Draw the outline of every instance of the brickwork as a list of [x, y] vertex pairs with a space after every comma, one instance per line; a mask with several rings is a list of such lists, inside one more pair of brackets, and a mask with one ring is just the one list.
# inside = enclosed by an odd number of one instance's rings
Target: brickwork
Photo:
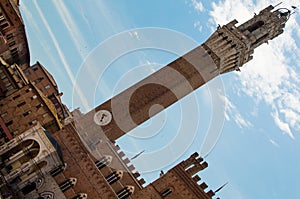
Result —
[[13, 136], [17, 136], [30, 128], [39, 122], [51, 133], [56, 131], [60, 129], [61, 125], [59, 121], [55, 112], [53, 104], [32, 84], [28, 84], [12, 94], [3, 99], [0, 100], [0, 110], [1, 116], [3, 120]]
[[65, 118], [69, 116], [68, 113], [61, 100], [62, 93], [59, 92], [58, 87], [52, 75], [38, 62], [32, 66], [25, 69], [24, 72], [29, 81], [30, 81], [46, 96], [51, 100], [54, 105], [59, 118], [62, 120]]
[[18, 9], [18, 1], [6, 0], [0, 0], [0, 33], [1, 37], [0, 54], [2, 58], [10, 64], [17, 63], [23, 70], [29, 66], [29, 51], [23, 22], [20, 13]]

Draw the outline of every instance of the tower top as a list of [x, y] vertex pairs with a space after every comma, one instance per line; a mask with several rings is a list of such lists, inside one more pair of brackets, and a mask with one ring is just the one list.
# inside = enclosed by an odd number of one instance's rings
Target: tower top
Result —
[[247, 21], [238, 27], [234, 26], [239, 22], [236, 19], [223, 26], [219, 26], [217, 30], [213, 34], [202, 46], [207, 49], [209, 54], [211, 53], [213, 58], [219, 69], [219, 73], [224, 73], [229, 72], [235, 70], [239, 71], [239, 67], [251, 60], [254, 49], [264, 43], [266, 43], [276, 37], [283, 33], [285, 25], [289, 18], [291, 14], [290, 10], [286, 8], [280, 8], [275, 10], [274, 6], [270, 5], [264, 9], [259, 12], [259, 14], [255, 14], [253, 18]]

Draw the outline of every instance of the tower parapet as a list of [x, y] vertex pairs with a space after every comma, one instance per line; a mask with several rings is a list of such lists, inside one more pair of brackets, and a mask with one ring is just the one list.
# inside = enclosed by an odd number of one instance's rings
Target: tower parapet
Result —
[[202, 46], [207, 50], [208, 54], [210, 54], [218, 68], [220, 73], [224, 73], [236, 70], [239, 71], [239, 67], [254, 58], [252, 56], [254, 49], [264, 43], [265, 43], [283, 33], [285, 25], [290, 16], [291, 11], [284, 8], [273, 11], [274, 7], [271, 5], [261, 11], [251, 19], [241, 25], [237, 27], [235, 26], [238, 22], [236, 19], [227, 24], [223, 26], [219, 26], [218, 28], [206, 42]]

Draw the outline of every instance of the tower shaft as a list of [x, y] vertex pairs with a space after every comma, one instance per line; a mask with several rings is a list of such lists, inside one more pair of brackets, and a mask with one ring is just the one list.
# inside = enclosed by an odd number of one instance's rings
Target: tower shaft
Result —
[[[85, 115], [85, 123], [80, 125], [87, 129], [97, 129], [97, 132], [103, 132], [111, 141], [115, 140], [182, 98], [210, 80], [220, 74], [236, 70], [239, 71], [241, 66], [252, 59], [252, 55], [255, 48], [271, 39], [275, 38], [282, 33], [286, 22], [291, 14], [289, 10], [280, 9], [273, 11], [274, 7], [269, 6], [240, 26], [236, 27], [237, 21], [235, 20], [217, 29], [205, 43], [172, 62], [163, 68], [102, 104]], [[91, 135], [88, 135], [90, 142], [95, 142], [95, 138]]]

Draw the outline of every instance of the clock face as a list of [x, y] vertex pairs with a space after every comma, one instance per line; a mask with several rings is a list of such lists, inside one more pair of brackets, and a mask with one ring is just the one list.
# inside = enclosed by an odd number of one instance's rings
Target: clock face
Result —
[[112, 119], [112, 114], [107, 110], [99, 110], [99, 111], [95, 113], [94, 118], [95, 123], [101, 126], [104, 126], [110, 123]]

